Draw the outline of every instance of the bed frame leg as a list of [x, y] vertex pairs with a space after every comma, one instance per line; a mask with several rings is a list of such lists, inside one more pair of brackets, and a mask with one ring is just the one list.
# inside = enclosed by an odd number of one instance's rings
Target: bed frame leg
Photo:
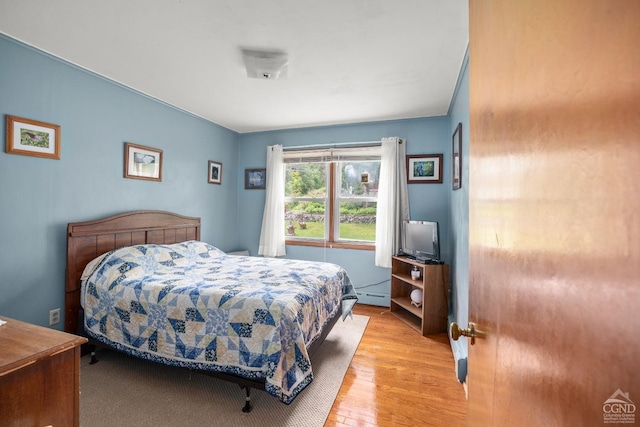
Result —
[[91, 344], [89, 344], [89, 346], [91, 357], [89, 364], [91, 365], [97, 363], [98, 361], [97, 357], [96, 356], [96, 346]]
[[244, 388], [246, 392], [246, 398], [245, 405], [242, 409], [242, 413], [243, 412], [247, 413], [252, 411], [253, 407], [251, 403], [250, 392], [251, 388], [248, 386], [247, 386], [241, 388]]

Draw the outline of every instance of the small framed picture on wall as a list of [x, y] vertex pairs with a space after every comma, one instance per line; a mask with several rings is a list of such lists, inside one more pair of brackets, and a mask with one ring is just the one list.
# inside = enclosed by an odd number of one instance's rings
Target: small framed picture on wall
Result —
[[217, 162], [213, 161], [208, 161], [208, 183], [215, 184], [221, 184], [222, 176], [222, 163]]
[[456, 128], [453, 134], [452, 139], [452, 157], [453, 161], [452, 168], [452, 189], [457, 190], [461, 188], [462, 184], [462, 154], [461, 150], [462, 140], [462, 123], [459, 123]]
[[125, 159], [124, 178], [158, 181], [162, 181], [162, 150], [130, 143], [125, 143]]
[[61, 130], [59, 125], [52, 124], [19, 117], [8, 115], [6, 117], [6, 144], [5, 148], [7, 153], [46, 158], [60, 160], [60, 134]]
[[265, 167], [260, 169], [245, 169], [245, 189], [266, 189], [266, 171]]
[[442, 183], [442, 170], [443, 154], [428, 154], [424, 155], [406, 155], [407, 183], [412, 184], [418, 183], [421, 184], [425, 184]]

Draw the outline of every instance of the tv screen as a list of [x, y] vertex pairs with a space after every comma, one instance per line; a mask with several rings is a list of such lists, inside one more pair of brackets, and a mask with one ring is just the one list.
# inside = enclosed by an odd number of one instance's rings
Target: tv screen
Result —
[[406, 220], [403, 223], [402, 231], [401, 252], [420, 261], [427, 262], [440, 262], [439, 239], [439, 230], [438, 223], [434, 221]]

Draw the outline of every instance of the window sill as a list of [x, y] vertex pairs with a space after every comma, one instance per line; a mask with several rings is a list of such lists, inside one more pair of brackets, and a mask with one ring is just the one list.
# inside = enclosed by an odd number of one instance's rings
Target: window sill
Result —
[[375, 244], [366, 244], [350, 242], [333, 242], [317, 241], [290, 239], [285, 240], [285, 245], [296, 246], [321, 247], [336, 249], [345, 249], [362, 250], [375, 251]]

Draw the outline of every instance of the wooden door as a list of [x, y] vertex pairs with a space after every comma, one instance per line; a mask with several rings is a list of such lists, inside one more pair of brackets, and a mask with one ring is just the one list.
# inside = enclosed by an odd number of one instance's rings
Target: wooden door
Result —
[[469, 319], [489, 335], [469, 348], [469, 391], [468, 422], [470, 426], [576, 426], [603, 425], [605, 417], [617, 416], [605, 402], [612, 396], [628, 403], [616, 407], [618, 414], [635, 418], [635, 406], [640, 407], [640, 199], [640, 1], [630, 0], [471, 0], [470, 5], [470, 308]]

